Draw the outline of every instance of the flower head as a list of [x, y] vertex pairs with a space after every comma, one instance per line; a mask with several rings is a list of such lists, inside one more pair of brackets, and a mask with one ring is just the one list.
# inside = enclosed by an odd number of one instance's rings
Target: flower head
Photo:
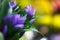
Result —
[[25, 13], [26, 13], [31, 16], [33, 16], [35, 13], [35, 9], [32, 9], [32, 6], [30, 5], [28, 6], [24, 9]]
[[12, 13], [12, 9], [15, 5], [16, 7], [16, 2], [14, 1], [15, 2], [10, 2], [9, 5], [8, 13]]
[[9, 5], [11, 7], [12, 7], [16, 6], [16, 1], [12, 1], [14, 2], [10, 2]]
[[20, 16], [20, 14], [13, 14], [15, 15], [10, 15], [5, 17], [4, 19], [4, 23], [12, 23], [10, 24], [16, 28], [23, 28], [24, 26], [24, 21], [26, 20], [26, 16], [22, 16], [24, 17]]

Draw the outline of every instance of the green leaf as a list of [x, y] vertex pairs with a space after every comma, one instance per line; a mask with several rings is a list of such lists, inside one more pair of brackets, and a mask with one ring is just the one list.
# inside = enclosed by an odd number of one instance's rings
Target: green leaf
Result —
[[23, 16], [27, 14], [22, 10], [20, 10], [20, 14]]
[[10, 23], [7, 24], [8, 28], [8, 35], [14, 34], [12, 32], [12, 30], [13, 32], [12, 27]]
[[32, 27], [28, 29], [23, 29], [26, 31], [30, 31], [28, 30], [38, 32], [40, 32], [35, 28]]
[[23, 29], [21, 29], [17, 31], [17, 33], [21, 32], [25, 32], [25, 30]]
[[24, 31], [33, 31], [39, 33], [43, 36], [45, 36], [34, 27], [30, 27], [29, 29], [24, 29]]
[[38, 16], [34, 16], [31, 18], [41, 18], [43, 16], [40, 15], [36, 15]]
[[[14, 8], [13, 6], [13, 14], [21, 13], [19, 14], [23, 16], [26, 14], [22, 8], [21, 7], [22, 6], [17, 6], [21, 4], [17, 3], [17, 4]], [[16, 7], [19, 7], [17, 10], [14, 10], [14, 9], [18, 8]]]
[[19, 40], [19, 37], [18, 33], [16, 33], [13, 40]]
[[34, 31], [40, 33], [43, 37], [44, 35], [36, 29], [34, 25], [27, 20], [26, 19], [25, 23], [28, 24], [29, 27], [27, 28], [29, 29], [25, 28], [24, 31], [30, 31], [28, 30]]
[[[1, 3], [0, 5], [0, 10], [1, 10]], [[1, 11], [0, 11], [0, 12], [1, 12]]]
[[31, 21], [25, 20], [25, 24], [29, 26], [29, 27], [33, 26], [31, 27], [36, 27], [31, 23], [29, 22]]
[[8, 0], [3, 0], [2, 4], [1, 5], [0, 17], [0, 22], [1, 22], [3, 17], [7, 14], [9, 5], [8, 2]]
[[28, 30], [33, 31], [40, 33], [43, 37], [44, 35], [36, 29], [34, 25], [27, 20], [26, 19], [25, 24], [29, 25], [28, 26], [28, 29], [25, 27], [24, 31], [30, 31]]

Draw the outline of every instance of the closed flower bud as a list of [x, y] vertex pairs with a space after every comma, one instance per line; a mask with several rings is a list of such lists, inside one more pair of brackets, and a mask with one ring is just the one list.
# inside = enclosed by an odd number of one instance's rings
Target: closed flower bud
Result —
[[31, 8], [33, 7], [30, 5], [28, 6], [24, 9], [25, 13], [31, 16], [33, 16], [35, 14], [35, 10]]

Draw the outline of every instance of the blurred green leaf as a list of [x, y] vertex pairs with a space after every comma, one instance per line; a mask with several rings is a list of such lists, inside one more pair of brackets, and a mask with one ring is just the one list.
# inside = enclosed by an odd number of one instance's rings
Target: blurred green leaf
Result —
[[28, 29], [26, 28], [25, 27], [24, 31], [30, 31], [28, 30], [33, 31], [40, 33], [43, 37], [44, 36], [41, 32], [36, 29], [34, 25], [27, 20], [26, 19], [25, 24], [28, 24]]
[[30, 31], [28, 30], [32, 31], [39, 32], [36, 28], [32, 27], [28, 28], [30, 29], [23, 29], [26, 31]]
[[25, 24], [29, 26], [29, 27], [33, 26], [31, 27], [36, 27], [31, 23], [29, 22], [31, 21], [25, 20]]
[[33, 31], [38, 33], [42, 35], [43, 37], [44, 35], [34, 27], [30, 27], [29, 29], [24, 29], [24, 31]]
[[14, 34], [12, 32], [12, 30], [13, 32], [12, 27], [10, 23], [7, 24], [8, 28], [8, 35]]
[[0, 23], [2, 19], [6, 14], [7, 14], [9, 5], [8, 0], [3, 0], [2, 4], [1, 5], [0, 16]]
[[[0, 5], [0, 10], [1, 10], [1, 3]], [[0, 11], [0, 12], [1, 12], [1, 11]]]
[[13, 40], [19, 40], [19, 37], [18, 33], [16, 33]]
[[[13, 14], [17, 14], [18, 13], [23, 16], [26, 14], [22, 8], [20, 8], [22, 7], [18, 5], [21, 5], [19, 3], [14, 7], [13, 8]], [[19, 8], [16, 10], [15, 10], [18, 6]]]

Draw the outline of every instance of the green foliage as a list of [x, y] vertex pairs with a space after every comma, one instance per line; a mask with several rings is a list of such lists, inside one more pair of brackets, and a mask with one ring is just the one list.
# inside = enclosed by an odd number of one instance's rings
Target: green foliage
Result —
[[18, 33], [16, 33], [13, 40], [19, 40], [19, 37]]
[[7, 14], [9, 5], [8, 2], [8, 0], [5, 0], [1, 3], [0, 8], [0, 22], [1, 22], [3, 17]]

